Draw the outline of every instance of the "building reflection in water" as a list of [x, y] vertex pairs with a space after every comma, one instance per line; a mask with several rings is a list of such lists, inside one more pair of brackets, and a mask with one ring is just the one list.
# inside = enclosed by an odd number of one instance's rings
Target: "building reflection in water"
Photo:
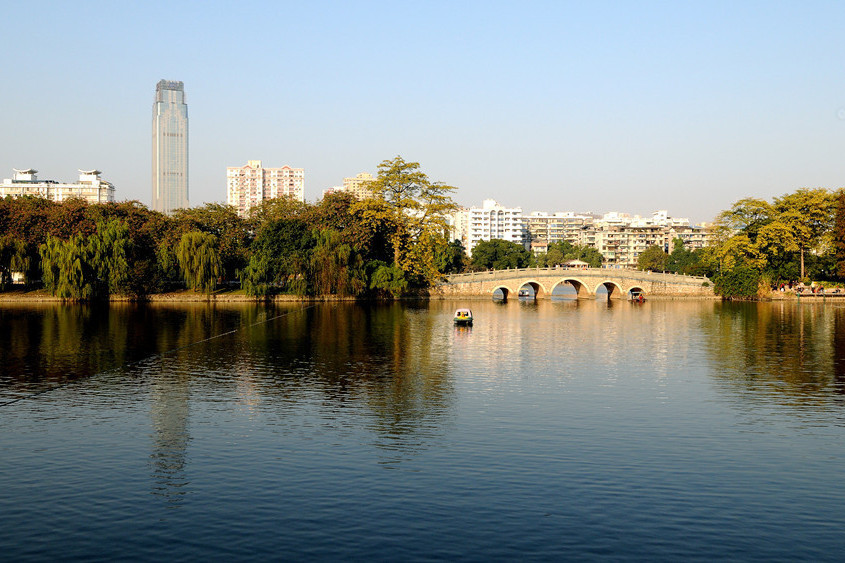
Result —
[[188, 428], [190, 392], [189, 375], [169, 371], [165, 366], [162, 370], [152, 375], [150, 399], [151, 403], [150, 415], [153, 429], [150, 460], [153, 483], [152, 493], [165, 498], [170, 506], [177, 507], [185, 494], [188, 483], [185, 473], [186, 453], [190, 439]]

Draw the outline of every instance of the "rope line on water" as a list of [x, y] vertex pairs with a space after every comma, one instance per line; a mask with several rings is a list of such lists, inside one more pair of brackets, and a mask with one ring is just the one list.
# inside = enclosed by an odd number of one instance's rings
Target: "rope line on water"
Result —
[[259, 325], [264, 324], [296, 312], [301, 312], [316, 307], [316, 303], [306, 306], [291, 310], [272, 317], [233, 329], [192, 343], [177, 347], [167, 351], [153, 354], [144, 358], [101, 372], [96, 373], [89, 376], [63, 382], [48, 388], [26, 394], [22, 396], [0, 403], [0, 408], [28, 399], [31, 399], [82, 380], [87, 380], [102, 375], [119, 371], [134, 366], [149, 362], [203, 343], [236, 333], [242, 330], [251, 328]]

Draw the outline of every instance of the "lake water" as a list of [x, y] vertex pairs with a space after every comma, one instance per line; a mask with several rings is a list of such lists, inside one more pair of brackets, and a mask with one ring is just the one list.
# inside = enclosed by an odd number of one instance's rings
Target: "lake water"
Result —
[[5, 560], [506, 560], [840, 560], [845, 545], [845, 303], [724, 304], [710, 301], [492, 303], [475, 301], [473, 328], [455, 328], [450, 317], [459, 302], [360, 306], [354, 304], [78, 306], [0, 305], [0, 559]]

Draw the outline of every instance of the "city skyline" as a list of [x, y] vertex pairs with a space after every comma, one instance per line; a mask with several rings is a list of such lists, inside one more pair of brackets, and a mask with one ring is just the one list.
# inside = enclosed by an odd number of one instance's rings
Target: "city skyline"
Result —
[[[838, 4], [785, 5], [712, 3], [679, 6], [660, 4], [591, 6], [562, 2], [518, 7], [503, 3], [430, 3], [420, 7], [372, 3], [352, 7], [341, 3], [275, 4], [259, 2], [202, 9], [188, 4], [153, 4], [151, 8], [104, 4], [11, 5], [3, 8], [9, 21], [35, 21], [41, 33], [58, 36], [75, 29], [75, 43], [61, 48], [54, 42], [28, 42], [26, 26], [11, 26], [3, 59], [16, 73], [3, 87], [5, 136], [0, 143], [0, 170], [36, 166], [44, 177], [58, 177], [78, 167], [97, 168], [118, 188], [118, 198], [149, 202], [148, 87], [162, 77], [178, 78], [191, 88], [191, 205], [226, 201], [225, 167], [257, 158], [304, 167], [309, 177], [305, 198], [314, 202], [323, 190], [397, 155], [418, 162], [431, 179], [459, 187], [455, 199], [465, 207], [487, 198], [533, 210], [605, 211], [610, 201], [614, 208], [642, 215], [667, 207], [698, 222], [709, 220], [742, 196], [770, 199], [803, 187], [837, 188], [845, 184], [845, 79], [841, 70], [845, 10]], [[233, 20], [260, 13], [251, 34], [231, 33]], [[167, 7], [169, 17], [162, 21], [155, 6]], [[151, 33], [169, 40], [149, 43]], [[284, 35], [273, 31], [287, 21]]]
[[157, 83], [155, 101], [153, 105], [152, 130], [152, 182], [151, 209], [169, 214], [178, 208], [190, 207], [189, 188], [189, 144], [188, 115], [183, 82], [162, 79]]

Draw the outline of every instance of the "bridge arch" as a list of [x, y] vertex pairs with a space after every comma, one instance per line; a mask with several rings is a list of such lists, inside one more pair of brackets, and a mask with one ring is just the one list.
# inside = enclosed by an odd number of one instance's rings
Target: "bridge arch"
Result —
[[495, 295], [496, 291], [501, 291], [502, 295], [502, 301], [506, 302], [511, 294], [516, 293], [511, 289], [504, 285], [499, 285], [491, 291], [491, 295], [495, 300]]
[[547, 292], [543, 284], [533, 279], [530, 279], [525, 281], [520, 284], [520, 290], [527, 285], [531, 287], [534, 292], [534, 299], [540, 299], [546, 297]]
[[611, 280], [605, 280], [597, 285], [593, 293], [597, 293], [599, 289], [603, 286], [607, 291], [607, 300], [616, 299], [623, 299], [624, 292], [619, 284]]
[[573, 286], [576, 291], [577, 297], [579, 299], [585, 299], [592, 298], [593, 294], [587, 284], [576, 278], [571, 278], [567, 277], [560, 280], [553, 284], [550, 294], [554, 292], [555, 288], [560, 285], [568, 283]]

